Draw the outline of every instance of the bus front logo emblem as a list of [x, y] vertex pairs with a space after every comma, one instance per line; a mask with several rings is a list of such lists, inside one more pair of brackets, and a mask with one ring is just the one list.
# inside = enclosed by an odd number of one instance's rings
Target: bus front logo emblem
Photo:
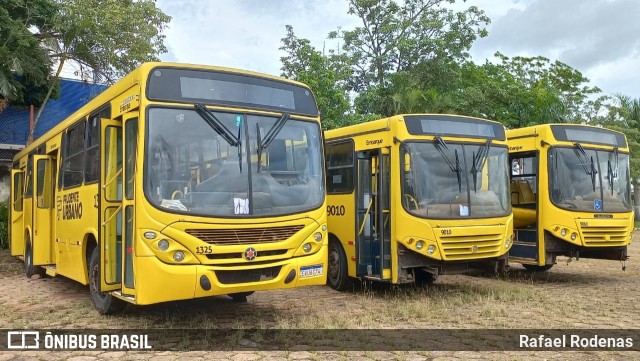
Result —
[[473, 246], [472, 247], [472, 253], [477, 253], [478, 251], [478, 247], [479, 246], [475, 245]]
[[244, 252], [244, 256], [247, 261], [250, 261], [255, 259], [257, 255], [257, 251], [252, 247], [248, 247]]

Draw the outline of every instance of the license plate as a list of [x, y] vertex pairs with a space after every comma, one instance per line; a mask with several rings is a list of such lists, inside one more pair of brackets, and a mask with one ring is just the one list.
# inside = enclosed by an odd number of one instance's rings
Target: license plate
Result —
[[319, 276], [323, 274], [323, 265], [314, 265], [312, 266], [305, 266], [300, 268], [300, 278]]

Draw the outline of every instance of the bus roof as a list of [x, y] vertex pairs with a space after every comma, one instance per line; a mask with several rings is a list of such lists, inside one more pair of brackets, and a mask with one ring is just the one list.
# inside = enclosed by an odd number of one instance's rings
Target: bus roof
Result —
[[507, 139], [524, 138], [540, 134], [545, 137], [546, 141], [566, 142], [604, 145], [611, 146], [618, 146], [624, 148], [628, 146], [625, 134], [611, 129], [589, 125], [561, 123], [553, 123], [551, 124], [542, 124], [521, 128], [507, 130]]
[[[394, 122], [397, 121], [403, 120], [408, 117], [416, 117], [425, 116], [443, 118], [449, 118], [468, 119], [471, 121], [479, 121], [493, 123], [502, 126], [501, 122], [480, 118], [461, 115], [449, 114], [421, 113], [412, 113], [410, 114], [402, 114], [363, 123], [348, 126], [326, 131], [324, 136], [328, 139], [347, 137], [357, 134], [388, 130], [392, 127]], [[432, 135], [427, 132], [423, 135]], [[466, 135], [458, 135], [463, 137]]]
[[[292, 84], [307, 88], [308, 86], [300, 82], [271, 75], [252, 71], [234, 68], [183, 63], [163, 62], [148, 62], [142, 64], [131, 72], [108, 88], [68, 117], [28, 145], [14, 156], [14, 160], [21, 158], [63, 131], [93, 111], [97, 109], [134, 85], [138, 83], [149, 74], [152, 69], [159, 66], [192, 69], [209, 70], [241, 74], [270, 79], [278, 81]], [[141, 88], [141, 92], [146, 91]]]

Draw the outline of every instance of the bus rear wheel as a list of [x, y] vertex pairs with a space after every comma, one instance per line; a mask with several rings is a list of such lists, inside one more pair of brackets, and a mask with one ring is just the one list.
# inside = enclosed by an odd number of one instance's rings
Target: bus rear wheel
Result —
[[91, 255], [89, 266], [89, 286], [92, 304], [99, 313], [104, 315], [114, 313], [121, 311], [125, 308], [126, 304], [125, 302], [107, 293], [100, 292], [100, 270], [99, 266], [100, 262], [100, 257], [99, 248], [95, 247]]
[[549, 264], [544, 266], [534, 265], [527, 264], [523, 264], [524, 269], [530, 272], [545, 272], [549, 270], [553, 267], [553, 264]]
[[25, 244], [24, 262], [25, 264], [25, 273], [27, 278], [30, 278], [37, 273], [40, 277], [44, 277], [45, 273], [45, 269], [39, 266], [34, 266], [33, 248], [29, 237], [28, 235]]
[[348, 267], [345, 253], [338, 241], [330, 241], [329, 245], [328, 266], [327, 284], [335, 290], [342, 291], [346, 290], [352, 287], [353, 280], [348, 275]]

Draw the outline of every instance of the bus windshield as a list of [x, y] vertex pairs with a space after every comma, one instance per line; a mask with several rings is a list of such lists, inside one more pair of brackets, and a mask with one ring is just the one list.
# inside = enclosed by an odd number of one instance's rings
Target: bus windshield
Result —
[[508, 197], [508, 185], [507, 148], [480, 144], [469, 144], [409, 142], [404, 143], [402, 155], [404, 164], [403, 179], [403, 206], [411, 213], [426, 218], [472, 218], [505, 216], [510, 213], [511, 207]]
[[[324, 199], [324, 192], [320, 130], [317, 123], [280, 116], [266, 116], [212, 111], [197, 109], [154, 108], [148, 110], [144, 183], [145, 193], [149, 201], [156, 206], [164, 210], [206, 216], [237, 217], [281, 215], [314, 209], [320, 206]], [[266, 134], [270, 136], [268, 144], [262, 141]]]
[[614, 150], [603, 150], [585, 149], [577, 143], [574, 148], [552, 148], [549, 153], [549, 178], [552, 202], [559, 207], [572, 210], [594, 212], [602, 211], [607, 212], [627, 212], [632, 209], [630, 189], [629, 155], [620, 153]]

